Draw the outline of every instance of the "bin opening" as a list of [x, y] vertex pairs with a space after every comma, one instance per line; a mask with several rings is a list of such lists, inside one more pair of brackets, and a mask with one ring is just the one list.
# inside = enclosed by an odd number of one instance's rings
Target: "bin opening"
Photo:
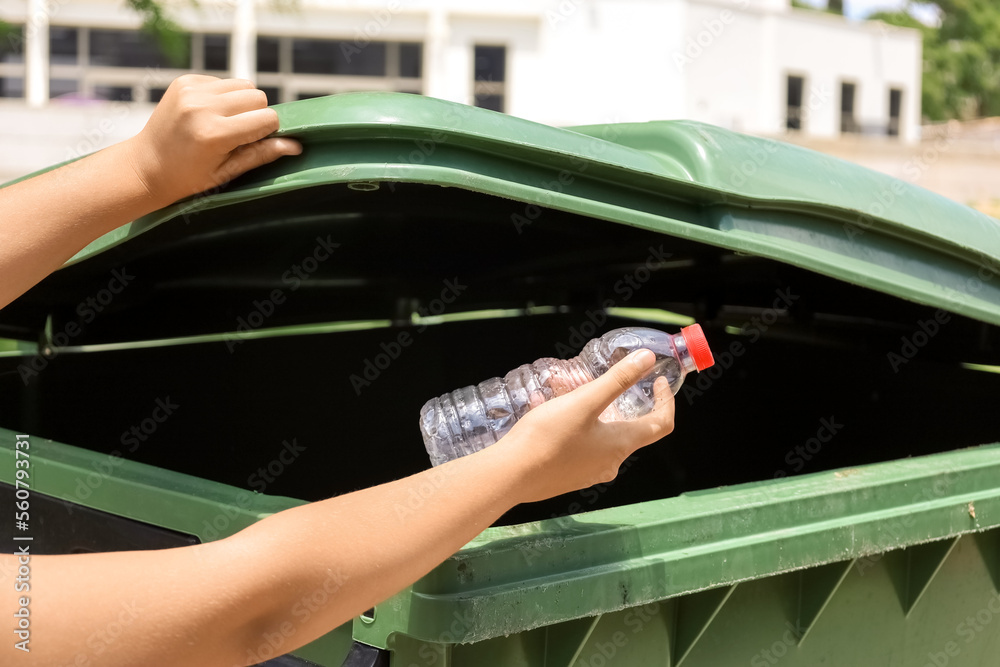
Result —
[[[279, 196], [163, 225], [118, 248], [59, 272], [17, 304], [18, 312], [49, 319], [50, 333], [78, 321], [83, 331], [51, 358], [0, 358], [0, 399], [8, 406], [2, 426], [264, 493], [316, 500], [391, 480], [429, 467], [417, 426], [419, 408], [429, 397], [500, 374], [542, 356], [571, 357], [590, 338], [615, 327], [642, 324], [674, 331], [693, 320], [702, 323], [716, 359], [716, 367], [690, 377], [678, 395], [676, 432], [627, 460], [616, 482], [512, 510], [501, 523], [515, 523], [665, 497], [702, 489], [884, 461], [1000, 441], [1000, 429], [987, 400], [1000, 392], [999, 328], [849, 284], [800, 268], [650, 231], [543, 208], [528, 227], [511, 223], [526, 205], [459, 190], [399, 185], [362, 192], [335, 185]], [[75, 305], [115, 267], [126, 267], [137, 279], [105, 310], [84, 323]], [[237, 331], [243, 321], [242, 335], [149, 344], [149, 340]], [[317, 322], [337, 323], [310, 335], [272, 329]]]

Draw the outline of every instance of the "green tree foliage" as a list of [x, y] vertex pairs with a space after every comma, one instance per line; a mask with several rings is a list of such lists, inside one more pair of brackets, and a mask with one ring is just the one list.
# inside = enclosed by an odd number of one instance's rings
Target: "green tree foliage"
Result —
[[14, 27], [0, 19], [0, 43], [7, 41], [14, 32]]
[[922, 104], [924, 117], [935, 121], [1000, 115], [1000, 4], [993, 0], [941, 0], [937, 3], [941, 16], [941, 27], [928, 26], [913, 18], [907, 8], [898, 12], [880, 12], [869, 17], [892, 25], [919, 29], [923, 36], [923, 89]]
[[24, 47], [24, 35], [21, 27], [0, 21], [0, 58], [13, 54], [18, 54], [23, 53]]
[[126, 6], [140, 15], [143, 21], [142, 30], [154, 38], [165, 56], [176, 65], [184, 63], [190, 50], [190, 38], [177, 23], [172, 20], [168, 15], [161, 0], [125, 0]]
[[[139, 15], [142, 20], [142, 30], [155, 39], [164, 55], [174, 64], [180, 64], [185, 62], [190, 49], [190, 38], [177, 23], [170, 18], [162, 0], [124, 0], [126, 7]], [[19, 45], [23, 40], [20, 30], [0, 18], [0, 44], [15, 43]]]
[[839, 15], [844, 15], [844, 0], [827, 0], [826, 6], [817, 6], [803, 0], [791, 0], [792, 7], [802, 9], [817, 11]]

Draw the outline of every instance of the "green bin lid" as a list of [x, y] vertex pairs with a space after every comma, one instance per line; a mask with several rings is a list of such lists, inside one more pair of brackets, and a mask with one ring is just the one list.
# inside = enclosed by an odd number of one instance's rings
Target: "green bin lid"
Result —
[[[583, 219], [622, 224], [667, 239], [717, 249], [739, 257], [766, 258], [878, 292], [994, 324], [1000, 324], [1000, 224], [996, 219], [901, 180], [780, 141], [748, 136], [693, 121], [667, 121], [555, 128], [502, 114], [422, 96], [392, 93], [352, 93], [277, 105], [282, 134], [299, 138], [305, 153], [258, 169], [223, 187], [169, 206], [97, 239], [59, 271], [0, 314], [0, 333], [25, 337], [41, 328], [45, 313], [54, 308], [72, 309], [95, 283], [79, 279], [81, 275], [106, 275], [112, 268], [179, 246], [190, 247], [228, 234], [237, 253], [240, 239], [293, 223], [296, 209], [320, 206], [319, 188], [337, 186], [344, 198], [323, 200], [331, 217], [344, 202], [354, 206], [371, 191], [419, 185], [439, 193], [415, 207], [463, 216], [470, 225], [498, 199], [523, 203], [510, 217], [514, 227], [531, 224], [537, 210], [558, 211]], [[382, 217], [415, 211], [413, 202], [400, 197], [395, 213], [383, 207]], [[258, 262], [256, 257], [244, 261], [243, 280]], [[268, 220], [248, 219], [256, 211], [268, 211]], [[914, 147], [915, 154], [944, 148]], [[315, 221], [317, 211], [299, 216]]]

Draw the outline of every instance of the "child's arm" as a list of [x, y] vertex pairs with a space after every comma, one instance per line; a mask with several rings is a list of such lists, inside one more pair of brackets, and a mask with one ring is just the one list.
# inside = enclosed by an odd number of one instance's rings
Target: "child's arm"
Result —
[[284, 138], [264, 138], [278, 129], [277, 113], [266, 106], [266, 95], [246, 80], [220, 80], [210, 76], [186, 75], [173, 82], [140, 135], [47, 173], [0, 190], [0, 309], [8, 304], [101, 235], [176, 200], [222, 184], [248, 170], [277, 158], [302, 151], [297, 141]]
[[[613, 399], [652, 368], [654, 354], [644, 350], [628, 356], [595, 381], [532, 409], [498, 444], [403, 480], [281, 512], [219, 542], [158, 551], [38, 557], [32, 559], [31, 593], [32, 655], [19, 654], [10, 635], [0, 646], [0, 665], [84, 665], [119, 667], [142, 665], [194, 667], [248, 665], [270, 638], [285, 637], [277, 652], [286, 653], [324, 634], [414, 582], [518, 503], [538, 500], [614, 479], [621, 463], [634, 451], [673, 430], [674, 400], [665, 378], [657, 379], [655, 411], [636, 421], [604, 423], [597, 418]], [[12, 621], [15, 608], [13, 559], [0, 556], [0, 617]], [[97, 641], [113, 623], [116, 638], [111, 644]], [[414, 493], [425, 501], [417, 508], [410, 504]], [[310, 603], [308, 615], [300, 613], [305, 600]]]
[[[20, 595], [30, 598], [32, 637], [30, 654], [15, 649], [11, 628], [0, 648], [0, 665], [247, 665], [265, 637], [291, 622], [295, 630], [280, 650], [289, 651], [312, 640], [415, 581], [516, 504], [542, 499], [612, 479], [626, 456], [673, 430], [673, 398], [664, 380], [656, 384], [657, 409], [636, 422], [601, 423], [597, 418], [612, 399], [650, 370], [654, 356], [648, 352], [631, 356], [596, 381], [534, 408], [499, 443], [483, 451], [399, 481], [283, 512], [219, 542], [167, 550], [31, 558], [31, 591], [16, 592], [17, 561], [11, 554], [0, 555], [0, 616], [12, 624]], [[249, 83], [186, 75], [172, 85], [142, 133], [134, 139], [37, 178], [0, 190], [0, 304], [4, 306], [103, 233], [175, 200], [220, 184], [256, 166], [301, 149], [296, 141], [285, 139], [261, 139], [277, 129], [277, 116]], [[321, 588], [329, 595], [329, 603], [305, 618], [291, 614], [296, 604]], [[395, 512], [416, 493], [427, 498], [412, 514]], [[104, 641], [110, 627], [115, 629], [114, 642]], [[426, 496], [427, 483], [437, 490]]]

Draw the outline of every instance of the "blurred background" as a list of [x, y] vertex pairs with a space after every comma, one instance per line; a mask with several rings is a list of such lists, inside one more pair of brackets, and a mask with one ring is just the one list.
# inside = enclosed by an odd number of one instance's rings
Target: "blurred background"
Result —
[[273, 104], [359, 90], [384, 90], [427, 95], [475, 105], [556, 126], [685, 118], [807, 146], [907, 180], [994, 215], [1000, 215], [1000, 2], [959, 0], [925, 3], [889, 0], [221, 0], [0, 0], [0, 182], [104, 147], [139, 131], [172, 78], [189, 71], [253, 79]]

